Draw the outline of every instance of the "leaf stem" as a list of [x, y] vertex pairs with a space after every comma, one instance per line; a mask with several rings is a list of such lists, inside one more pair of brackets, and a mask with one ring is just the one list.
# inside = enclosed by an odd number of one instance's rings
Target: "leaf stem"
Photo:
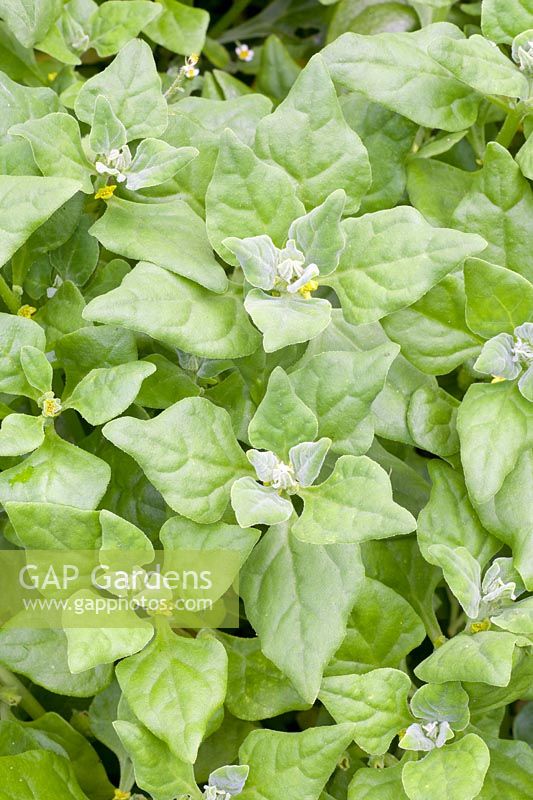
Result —
[[21, 697], [20, 705], [28, 714], [31, 718], [36, 719], [44, 715], [46, 712], [45, 708], [40, 704], [23, 683], [9, 670], [0, 665], [0, 682], [7, 686], [14, 688]]
[[235, 0], [230, 6], [228, 10], [217, 22], [212, 28], [209, 33], [211, 38], [216, 38], [230, 27], [244, 11], [252, 0]]
[[9, 287], [3, 276], [0, 273], [0, 297], [3, 301], [10, 312], [16, 314], [20, 306], [20, 299]]
[[509, 148], [521, 124], [524, 112], [522, 105], [518, 104], [515, 108], [511, 108], [508, 112], [505, 120], [497, 136], [495, 141], [504, 147]]

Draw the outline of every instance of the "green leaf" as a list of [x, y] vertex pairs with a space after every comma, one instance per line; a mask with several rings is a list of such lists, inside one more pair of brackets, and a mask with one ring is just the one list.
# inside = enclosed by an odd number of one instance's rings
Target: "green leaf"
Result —
[[242, 477], [235, 481], [231, 488], [231, 504], [238, 523], [243, 529], [257, 524], [276, 525], [289, 519], [294, 510], [291, 501], [279, 495], [278, 491], [272, 487], [260, 484], [253, 477]]
[[482, 250], [486, 243], [480, 237], [431, 227], [414, 208], [400, 207], [344, 221], [347, 244], [336, 272], [322, 279], [338, 293], [346, 320], [355, 324], [374, 321], [416, 301], [447, 274], [462, 264], [466, 257]]
[[362, 675], [346, 675], [324, 678], [319, 698], [337, 722], [353, 722], [354, 738], [357, 744], [368, 753], [379, 755], [383, 754], [388, 750], [393, 739], [401, 729], [410, 724], [412, 718], [408, 708], [407, 700], [411, 686], [411, 680], [405, 673], [394, 669], [377, 669]]
[[402, 781], [409, 800], [425, 800], [429, 791], [435, 800], [454, 800], [459, 797], [463, 800], [472, 800], [479, 795], [490, 761], [489, 750], [481, 738], [474, 734], [469, 734], [461, 740], [432, 751], [420, 761], [406, 763], [402, 772]]
[[28, 416], [30, 415], [13, 413], [4, 418], [0, 431], [0, 456], [14, 456], [23, 455], [31, 452], [40, 446], [44, 440], [44, 420], [42, 416], [38, 417]]
[[456, 426], [457, 412], [460, 404], [454, 397], [439, 387], [436, 391], [428, 386], [422, 386], [411, 395], [407, 413], [407, 422], [410, 433], [417, 446], [447, 459], [459, 452], [459, 441]]
[[0, 225], [1, 242], [0, 249], [0, 265], [5, 263], [28, 239], [30, 235], [81, 188], [79, 182], [63, 178], [26, 176], [0, 175], [0, 212], [2, 221]]
[[154, 365], [157, 369], [150, 375], [144, 379], [136, 399], [136, 403], [144, 407], [160, 409], [168, 408], [178, 400], [191, 396], [196, 396], [201, 393], [201, 389], [184, 370], [161, 354], [156, 354], [145, 357], [143, 361]]
[[490, 765], [486, 775], [482, 790], [478, 796], [478, 800], [498, 800], [498, 798], [504, 797], [509, 800], [520, 800], [527, 796], [533, 775], [533, 753], [527, 743], [500, 739], [492, 740], [488, 741], [490, 753]]
[[65, 281], [53, 295], [39, 309], [35, 317], [36, 321], [44, 327], [46, 332], [46, 350], [53, 350], [60, 339], [65, 335], [78, 330], [90, 324], [85, 322], [82, 316], [85, 305], [83, 296], [78, 288], [71, 281]]
[[522, 175], [518, 166], [508, 151], [495, 142], [490, 142], [487, 146], [482, 169], [470, 175], [471, 188], [455, 195], [453, 215], [449, 224], [462, 230], [480, 234], [489, 243], [482, 258], [517, 272], [529, 280], [533, 280], [533, 258], [530, 251], [528, 229], [533, 209], [533, 195], [529, 183]]
[[68, 178], [79, 183], [81, 190], [89, 194], [93, 192], [93, 186], [90, 173], [91, 167], [85, 156], [82, 148], [81, 135], [77, 121], [67, 113], [52, 113], [37, 119], [32, 119], [10, 128], [10, 134], [23, 137], [30, 143], [34, 158], [43, 175], [58, 178]]
[[358, 594], [358, 598], [349, 615], [345, 638], [326, 668], [325, 673], [328, 676], [362, 674], [380, 667], [399, 667], [403, 659], [422, 642], [426, 634], [421, 620], [412, 607], [401, 595], [381, 582], [365, 577]]
[[225, 647], [228, 657], [228, 685], [225, 703], [230, 712], [240, 719], [255, 721], [273, 717], [292, 710], [306, 709], [308, 705], [299, 695], [288, 680], [275, 665], [264, 656], [261, 650], [261, 644], [259, 638], [242, 638], [217, 631], [216, 635]]
[[83, 286], [93, 273], [98, 263], [100, 249], [97, 240], [87, 231], [92, 223], [90, 215], [83, 215], [73, 235], [62, 245], [50, 253], [50, 261], [53, 267], [59, 274], [64, 281], [70, 281], [79, 286]]
[[95, 154], [107, 154], [114, 149], [121, 149], [127, 142], [127, 136], [125, 127], [116, 115], [107, 97], [102, 94], [96, 97], [89, 141], [91, 149]]
[[340, 224], [346, 201], [346, 193], [341, 189], [337, 189], [327, 196], [323, 203], [317, 206], [307, 214], [294, 221], [289, 228], [288, 237], [295, 240], [297, 246], [305, 255], [307, 263], [315, 263], [321, 274], [328, 274], [336, 269], [341, 254], [345, 245], [345, 238], [343, 230]]
[[224, 271], [215, 259], [206, 235], [204, 223], [187, 204], [178, 199], [167, 203], [150, 204], [136, 203], [114, 197], [108, 202], [105, 214], [91, 227], [90, 233], [98, 239], [103, 246], [111, 251], [135, 260], [147, 259], [171, 272], [184, 276], [215, 292], [224, 292], [228, 284]]
[[87, 123], [92, 123], [98, 96], [102, 95], [107, 98], [116, 116], [125, 127], [129, 141], [141, 138], [160, 135], [166, 128], [168, 120], [167, 105], [161, 91], [161, 83], [149, 45], [145, 42], [135, 39], [127, 44], [108, 67], [84, 83], [76, 99], [75, 110], [79, 119]]
[[332, 449], [337, 453], [358, 455], [367, 451], [373, 436], [373, 425], [371, 405], [383, 387], [390, 365], [398, 353], [397, 347], [389, 343], [364, 352], [341, 352], [335, 351], [319, 353], [309, 358], [303, 366], [290, 374], [290, 381], [299, 397], [313, 410], [318, 419], [318, 434], [332, 439]]
[[489, 500], [500, 490], [505, 479], [513, 470], [522, 454], [530, 447], [533, 440], [533, 428], [529, 401], [524, 399], [514, 384], [510, 382], [503, 382], [495, 385], [477, 384], [470, 387], [459, 409], [457, 424], [461, 443], [461, 456], [467, 487], [474, 504], [483, 503]]
[[308, 209], [315, 207], [325, 200], [330, 193], [339, 188], [344, 189], [347, 195], [346, 212], [354, 213], [358, 210], [362, 197], [370, 186], [371, 174], [367, 153], [357, 134], [345, 122], [333, 84], [321, 56], [314, 56], [297, 78], [285, 100], [270, 116], [263, 118], [258, 127], [255, 146], [258, 155], [265, 160], [281, 166], [293, 180], [298, 197]]
[[324, 49], [322, 54], [335, 83], [346, 89], [360, 92], [373, 101], [412, 120], [422, 126], [452, 131], [462, 130], [471, 126], [476, 119], [479, 100], [475, 93], [433, 60], [428, 53], [429, 46], [440, 39], [451, 36], [456, 38], [462, 35], [456, 27], [446, 23], [436, 23], [413, 33], [383, 33], [367, 36], [348, 32]]
[[106, 325], [81, 328], [62, 337], [57, 343], [55, 352], [57, 357], [66, 373], [66, 393], [70, 393], [76, 384], [94, 368], [106, 368], [137, 360], [137, 350], [134, 334], [127, 330]]
[[287, 293], [277, 297], [269, 295], [259, 289], [252, 289], [246, 296], [244, 306], [255, 324], [263, 334], [263, 348], [268, 353], [273, 352], [290, 345], [308, 341], [321, 333], [329, 324], [331, 313], [331, 306], [328, 300], [313, 297], [309, 299]]
[[288, 796], [311, 800], [318, 797], [352, 737], [353, 726], [347, 724], [314, 728], [298, 733], [288, 733], [270, 730], [251, 731], [239, 751], [239, 758], [242, 763], [249, 765], [250, 770], [245, 788], [240, 797], [244, 800], [282, 800]]
[[300, 66], [293, 58], [284, 44], [275, 34], [271, 34], [265, 40], [261, 49], [260, 64], [257, 79], [258, 89], [278, 102], [284, 99], [293, 85], [301, 70]]
[[160, 9], [151, 2], [144, 0], [107, 0], [105, 4], [99, 6], [91, 16], [89, 20], [89, 30], [90, 46], [94, 48], [101, 57], [109, 56], [121, 50], [129, 41], [135, 37], [160, 14]]
[[140, 653], [122, 661], [117, 668], [117, 676], [126, 700], [138, 718], [152, 733], [165, 742], [176, 756], [189, 763], [194, 763], [201, 742], [206, 732], [210, 717], [222, 706], [225, 694], [227, 674], [227, 659], [225, 651], [221, 643], [212, 638], [192, 639], [175, 635], [165, 622], [158, 626], [156, 635], [151, 644]]
[[144, 361], [138, 361], [112, 367], [91, 370], [77, 385], [69, 396], [64, 402], [64, 408], [74, 408], [93, 426], [101, 425], [118, 416], [126, 410], [133, 402], [137, 396], [144, 379], [155, 372], [154, 365]]
[[504, 632], [482, 631], [474, 635], [460, 634], [447, 641], [420, 664], [415, 670], [417, 677], [427, 682], [442, 683], [453, 681], [487, 683], [493, 686], [508, 686], [511, 677], [512, 661], [516, 638], [514, 634]]
[[19, 541], [25, 548], [37, 550], [93, 550], [99, 546], [101, 531], [97, 512], [54, 503], [42, 502], [6, 502], [5, 509]]
[[46, 345], [44, 332], [40, 326], [32, 320], [15, 315], [0, 313], [0, 391], [15, 395], [22, 394], [29, 397], [35, 397], [35, 391], [28, 383], [21, 366], [20, 359], [20, 354], [24, 346], [31, 346], [43, 351]]
[[149, 479], [174, 510], [195, 521], [205, 523], [215, 522], [221, 517], [228, 503], [231, 487], [236, 478], [250, 472], [250, 467], [234, 436], [228, 413], [202, 398], [185, 398], [152, 419], [143, 421], [130, 417], [115, 420], [104, 427], [104, 435], [118, 447], [135, 458]]
[[431, 545], [444, 544], [451, 548], [465, 547], [478, 562], [483, 567], [500, 548], [500, 543], [484, 529], [471, 503], [462, 475], [441, 461], [433, 460], [428, 467], [432, 483], [431, 495], [428, 503], [421, 512], [418, 518], [417, 538], [422, 555], [431, 563], [437, 563], [430, 551]]
[[82, 590], [71, 596], [70, 601], [76, 609], [76, 603], [85, 605], [81, 619], [77, 612], [69, 609], [62, 612], [62, 624], [68, 641], [68, 665], [71, 672], [77, 674], [101, 665], [112, 663], [118, 659], [130, 656], [145, 647], [153, 636], [153, 628], [150, 622], [139, 618], [132, 610], [122, 610], [113, 612], [113, 627], [99, 627], [100, 619], [97, 611], [91, 612], [89, 604], [102, 596], [91, 590]]
[[[362, 576], [358, 548], [352, 545], [310, 545], [301, 542], [292, 534], [291, 521], [271, 528], [256, 547], [241, 573], [241, 590], [248, 618], [259, 636], [263, 653], [287, 676], [297, 691], [306, 702], [313, 703], [318, 693], [324, 668], [343, 640], [348, 616], [355, 599]], [[273, 614], [272, 596], [276, 597], [275, 613]]]
[[484, 0], [482, 7], [482, 29], [485, 36], [495, 41], [510, 44], [515, 36], [530, 28], [533, 9], [532, 0]]
[[273, 451], [281, 460], [288, 461], [290, 448], [301, 442], [312, 441], [316, 438], [318, 430], [317, 420], [314, 414], [296, 394], [289, 378], [281, 367], [276, 367], [270, 376], [266, 393], [257, 410], [248, 428], [249, 440], [253, 447]]
[[176, 172], [185, 166], [199, 154], [195, 148], [176, 148], [159, 139], [148, 138], [142, 141], [139, 145], [128, 171], [126, 183], [126, 188], [136, 191], [143, 188], [157, 185], [173, 177]]
[[469, 328], [484, 338], [490, 338], [502, 332], [512, 333], [516, 327], [533, 318], [533, 287], [528, 280], [515, 272], [479, 259], [467, 259], [465, 266], [466, 316]]
[[[447, 374], [479, 352], [480, 341], [474, 333], [479, 332], [465, 320], [465, 291], [463, 277], [458, 273], [449, 274], [414, 304], [384, 318], [381, 323], [388, 337], [401, 346], [402, 354], [416, 367], [423, 372], [433, 375]], [[465, 268], [470, 263], [478, 259], [466, 259]]]
[[447, 584], [463, 608], [468, 617], [474, 619], [478, 617], [481, 599], [481, 569], [479, 564], [465, 547], [451, 548], [443, 544], [434, 544], [429, 547], [429, 554], [433, 562], [441, 566]]
[[132, 759], [136, 782], [140, 788], [149, 792], [158, 800], [173, 800], [176, 796], [185, 795], [198, 800], [201, 796], [195, 782], [193, 770], [191, 765], [178, 759], [165, 742], [153, 735], [146, 727], [135, 720], [129, 720], [117, 719], [113, 725], [123, 744]]
[[249, 322], [240, 299], [232, 293], [217, 296], [196, 284], [148, 262], [141, 262], [125, 276], [120, 287], [93, 299], [84, 310], [85, 319], [118, 325], [147, 334], [169, 346], [206, 358], [236, 358], [251, 354], [258, 348], [259, 337]]
[[192, 7], [173, 0], [156, 0], [162, 7], [162, 12], [157, 18], [144, 28], [145, 33], [154, 41], [172, 52], [187, 56], [193, 53], [200, 53], [204, 47], [206, 31], [209, 23], [209, 15], [204, 9]]
[[0, 473], [0, 502], [14, 501], [21, 502], [54, 502], [65, 505], [71, 505], [86, 509], [95, 508], [101, 500], [110, 478], [110, 469], [104, 462], [87, 452], [63, 440], [49, 428], [43, 444], [22, 462]]
[[357, 770], [349, 786], [348, 795], [348, 800], [407, 800], [407, 796], [404, 791], [401, 776], [404, 764], [399, 764], [385, 769], [365, 768]]
[[23, 123], [29, 120], [38, 119], [59, 110], [59, 103], [57, 95], [52, 89], [41, 87], [37, 88], [24, 86], [16, 82], [4, 73], [0, 73], [0, 107], [1, 111], [0, 132], [3, 141], [5, 136], [9, 139], [8, 132], [11, 127], [19, 123]]
[[67, 659], [67, 639], [62, 630], [36, 628], [28, 627], [27, 612], [24, 612], [24, 627], [21, 626], [22, 621], [14, 617], [0, 632], [1, 662], [10, 669], [29, 678], [32, 682], [52, 692], [73, 697], [91, 697], [106, 687], [112, 679], [112, 667], [106, 664], [75, 676], [69, 670]]
[[327, 544], [339, 542], [359, 542], [408, 533], [415, 529], [416, 524], [410, 512], [393, 502], [389, 477], [380, 466], [365, 456], [356, 457], [347, 455], [339, 458], [330, 477], [320, 485], [301, 489], [299, 493], [304, 501], [304, 511], [294, 525], [294, 534], [303, 542], [318, 544]]
[[410, 701], [412, 713], [418, 718], [428, 722], [435, 721], [448, 721], [454, 730], [462, 731], [466, 728], [470, 720], [470, 716], [468, 707], [469, 697], [459, 683], [449, 682], [441, 684], [426, 684], [417, 689]]
[[511, 60], [489, 41], [477, 34], [467, 39], [449, 38], [445, 37], [434, 42], [429, 48], [430, 55], [460, 81], [470, 86], [478, 92], [487, 95], [501, 95], [509, 97], [527, 99], [529, 92], [529, 84], [526, 77]]
[[[237, 260], [222, 243], [229, 235], [240, 239], [267, 233], [278, 247], [284, 246], [291, 222], [306, 212], [302, 204], [295, 196], [291, 180], [280, 167], [262, 162], [250, 148], [245, 145], [228, 129], [221, 138], [220, 149], [214, 173], [206, 194], [206, 220], [208, 236], [214, 249], [228, 263], [237, 265]], [[263, 191], [268, 185], [268, 192]]]
[[2, 0], [0, 4], [0, 14], [10, 30], [24, 47], [31, 48], [44, 37], [48, 30], [53, 24], [61, 12], [61, 0]]
[[5, 756], [0, 758], [0, 773], [2, 777], [2, 786], [0, 790], [0, 800], [32, 800], [37, 797], [52, 797], [56, 800], [87, 800], [87, 796], [81, 791], [69, 761], [61, 756], [51, 752], [33, 750], [28, 752], [12, 756]]
[[53, 371], [52, 367], [46, 356], [41, 349], [28, 345], [21, 347], [20, 355], [21, 365], [28, 383], [41, 395], [50, 390], [52, 385]]

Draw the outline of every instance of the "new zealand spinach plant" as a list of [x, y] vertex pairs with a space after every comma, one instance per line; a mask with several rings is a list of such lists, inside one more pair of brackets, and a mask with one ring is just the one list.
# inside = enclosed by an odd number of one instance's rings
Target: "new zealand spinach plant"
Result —
[[[0, 800], [232, 800], [530, 800], [533, 796], [533, 160], [533, 0], [277, 0], [273, 2], [146, 0], [0, 0], [0, 676]], [[154, 557], [167, 564], [186, 553], [215, 593], [211, 613], [175, 618], [175, 594], [153, 595]], [[107, 582], [66, 595], [54, 565], [60, 557], [68, 584], [78, 568], [65, 562], [81, 553], [125, 584]], [[38, 589], [39, 603], [16, 605], [20, 588]], [[180, 600], [189, 611], [200, 589], [181, 586]], [[118, 608], [114, 621], [105, 620], [98, 602]]]

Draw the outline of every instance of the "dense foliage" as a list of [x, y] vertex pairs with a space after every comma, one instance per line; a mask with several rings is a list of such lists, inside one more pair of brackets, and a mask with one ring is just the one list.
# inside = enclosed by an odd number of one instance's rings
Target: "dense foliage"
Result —
[[119, 550], [130, 567], [149, 567], [155, 550], [193, 552], [199, 560], [230, 554], [216, 599], [221, 610], [235, 589], [240, 626], [226, 618], [175, 625], [164, 610], [128, 610], [112, 628], [94, 619], [84, 627], [65, 611], [38, 625], [0, 605], [0, 800], [125, 800], [129, 797], [264, 800], [526, 800], [533, 797], [533, 171], [533, 0], [326, 0], [208, 1], [200, 7], [172, 0], [0, 0], [0, 555], [89, 551], [99, 560]]

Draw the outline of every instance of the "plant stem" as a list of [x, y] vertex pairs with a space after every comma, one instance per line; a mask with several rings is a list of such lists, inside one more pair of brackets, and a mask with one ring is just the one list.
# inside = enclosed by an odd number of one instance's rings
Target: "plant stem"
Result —
[[522, 120], [523, 114], [523, 108], [520, 104], [508, 111], [507, 116], [496, 138], [496, 142], [504, 147], [508, 148], [511, 144], [518, 130]]
[[18, 297], [9, 287], [3, 276], [0, 273], [0, 297], [3, 301], [10, 312], [16, 314], [20, 306], [20, 301]]
[[216, 38], [233, 24], [244, 11], [252, 0], [236, 0], [231, 5], [227, 12], [222, 16], [212, 28], [209, 33], [211, 38]]
[[20, 706], [27, 712], [31, 718], [36, 719], [44, 715], [46, 712], [45, 708], [41, 705], [26, 687], [14, 674], [4, 667], [0, 666], [0, 682], [7, 686], [12, 687], [17, 691], [21, 698]]

